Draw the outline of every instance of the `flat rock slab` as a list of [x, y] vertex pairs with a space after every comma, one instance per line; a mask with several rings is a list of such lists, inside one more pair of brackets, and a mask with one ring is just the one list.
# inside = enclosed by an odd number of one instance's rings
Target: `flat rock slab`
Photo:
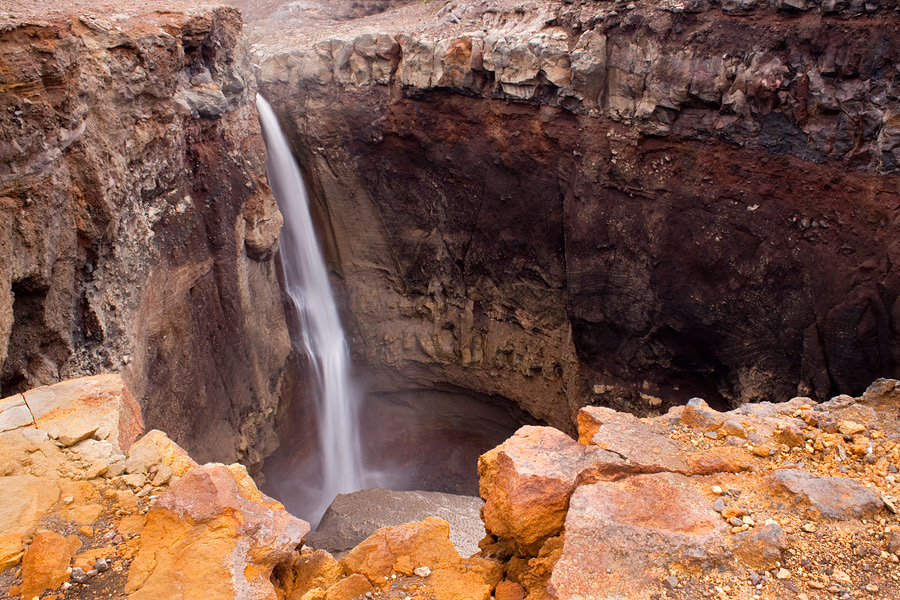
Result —
[[421, 521], [431, 516], [441, 518], [450, 524], [450, 539], [461, 556], [467, 557], [479, 551], [478, 543], [486, 534], [479, 514], [484, 503], [480, 498], [435, 492], [411, 491], [396, 491], [384, 489], [370, 489], [347, 494], [338, 495], [325, 513], [317, 530], [307, 535], [307, 545], [333, 553], [346, 551], [356, 546], [382, 527], [395, 526], [416, 521]]
[[0, 400], [0, 433], [13, 430], [22, 427], [33, 425], [33, 418], [21, 394], [17, 394]]
[[57, 384], [35, 388], [23, 393], [24, 399], [34, 419], [36, 427], [44, 430], [65, 445], [70, 446], [90, 436], [108, 440], [124, 451], [143, 433], [144, 426], [139, 407], [119, 375], [99, 375], [63, 381]]
[[883, 502], [879, 495], [849, 478], [837, 477], [820, 477], [799, 469], [778, 469], [765, 480], [774, 493], [790, 496], [795, 502], [808, 504], [811, 509], [828, 519], [845, 520], [870, 516], [882, 508]]
[[59, 484], [55, 481], [27, 474], [23, 475], [0, 477], [0, 496], [3, 500], [0, 504], [0, 535], [11, 533], [32, 534], [41, 518], [45, 516], [59, 500], [60, 494]]
[[619, 482], [600, 482], [579, 487], [572, 496], [565, 526], [565, 536], [562, 554], [554, 569], [548, 585], [548, 596], [558, 600], [630, 598], [644, 598], [651, 587], [657, 587], [669, 575], [668, 566], [678, 564], [686, 568], [711, 566], [725, 559], [727, 528], [708, 500], [687, 477], [672, 473], [635, 476]]

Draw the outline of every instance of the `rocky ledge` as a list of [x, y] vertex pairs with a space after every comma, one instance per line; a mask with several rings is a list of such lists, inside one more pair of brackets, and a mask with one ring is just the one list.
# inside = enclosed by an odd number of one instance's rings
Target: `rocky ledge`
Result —
[[[459, 556], [447, 521], [435, 518], [378, 529], [339, 559], [314, 545], [306, 523], [289, 515], [281, 504], [260, 493], [242, 465], [198, 464], [159, 430], [144, 433], [139, 409], [119, 376], [109, 375], [72, 380], [0, 400], [0, 565], [0, 591], [11, 597], [86, 597], [346, 600], [366, 598], [435, 600], [518, 600], [754, 598], [812, 600], [830, 598], [888, 598], [900, 596], [900, 520], [898, 516], [900, 452], [900, 381], [879, 379], [860, 397], [839, 396], [821, 404], [800, 396], [782, 404], [752, 404], [722, 413], [698, 399], [652, 419], [590, 406], [580, 411], [578, 441], [551, 427], [527, 426], [479, 459], [484, 537], [475, 556]], [[332, 532], [360, 525], [346, 501], [329, 525]], [[481, 521], [463, 522], [467, 507], [453, 517], [464, 537]], [[362, 514], [372, 515], [362, 496]]]

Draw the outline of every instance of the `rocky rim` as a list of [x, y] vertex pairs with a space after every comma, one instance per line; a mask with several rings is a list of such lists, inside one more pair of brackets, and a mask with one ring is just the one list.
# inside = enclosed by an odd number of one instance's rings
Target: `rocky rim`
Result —
[[551, 427], [527, 426], [479, 460], [485, 536], [476, 555], [462, 558], [450, 540], [450, 526], [439, 518], [379, 529], [341, 558], [303, 544], [310, 527], [258, 490], [242, 465], [198, 465], [159, 430], [142, 434], [139, 411], [120, 377], [107, 375], [69, 381], [0, 400], [3, 505], [0, 517], [0, 587], [9, 597], [116, 598], [264, 598], [326, 600], [361, 598], [471, 599], [682, 598], [885, 598], [899, 595], [900, 479], [900, 381], [879, 379], [860, 397], [839, 396], [821, 404], [802, 397], [779, 404], [749, 404], [722, 414], [698, 398], [659, 417], [643, 418], [590, 406], [579, 413], [579, 441]]

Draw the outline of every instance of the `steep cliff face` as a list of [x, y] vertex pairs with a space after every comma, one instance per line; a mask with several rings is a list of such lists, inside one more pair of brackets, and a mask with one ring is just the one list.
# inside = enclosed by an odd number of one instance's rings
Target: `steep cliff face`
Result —
[[665, 398], [681, 402], [694, 395], [732, 404], [744, 401], [861, 391], [870, 379], [898, 373], [900, 181], [900, 25], [895, 2], [665, 2], [421, 2], [357, 21], [327, 23], [309, 11], [255, 24], [253, 33], [262, 89], [281, 115], [310, 176], [334, 267], [341, 275], [358, 352], [379, 369], [382, 386], [451, 385], [509, 397], [538, 417], [571, 431], [575, 409], [589, 402], [650, 411]]
[[289, 345], [273, 260], [282, 219], [264, 181], [265, 154], [252, 103], [252, 83], [239, 12], [231, 8], [195, 5], [182, 11], [170, 3], [131, 3], [126, 9], [76, 1], [50, 7], [40, 2], [2, 2], [0, 16], [0, 364], [2, 395], [91, 372], [121, 372], [142, 406], [147, 426], [163, 428], [202, 461], [243, 459], [252, 465], [271, 444], [271, 425]]

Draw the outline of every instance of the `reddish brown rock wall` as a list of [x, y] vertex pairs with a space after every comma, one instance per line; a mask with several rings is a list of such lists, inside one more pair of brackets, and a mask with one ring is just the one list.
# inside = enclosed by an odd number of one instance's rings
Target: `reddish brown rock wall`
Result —
[[252, 80], [238, 12], [229, 8], [143, 2], [118, 11], [92, 3], [66, 3], [48, 8], [45, 2], [0, 4], [0, 59], [0, 386], [3, 395], [81, 374], [120, 371], [139, 400], [148, 426], [164, 429], [202, 461], [245, 459], [252, 466], [266, 449], [289, 343], [273, 261], [281, 219], [264, 179], [264, 150], [252, 104]]
[[822, 398], [844, 391], [858, 393], [875, 377], [896, 375], [900, 359], [896, 328], [900, 280], [896, 266], [900, 176], [897, 171], [898, 21], [893, 6], [809, 5], [673, 6], [639, 2], [636, 8], [600, 3], [550, 3], [520, 10], [507, 2], [457, 5], [454, 11], [416, 6], [392, 14], [297, 33], [256, 26], [263, 89], [282, 116], [310, 176], [334, 267], [341, 275], [357, 353], [382, 370], [382, 386], [448, 384], [512, 398], [534, 415], [571, 431], [577, 406], [600, 402], [642, 411], [696, 395], [728, 403], [789, 397], [799, 392]]

